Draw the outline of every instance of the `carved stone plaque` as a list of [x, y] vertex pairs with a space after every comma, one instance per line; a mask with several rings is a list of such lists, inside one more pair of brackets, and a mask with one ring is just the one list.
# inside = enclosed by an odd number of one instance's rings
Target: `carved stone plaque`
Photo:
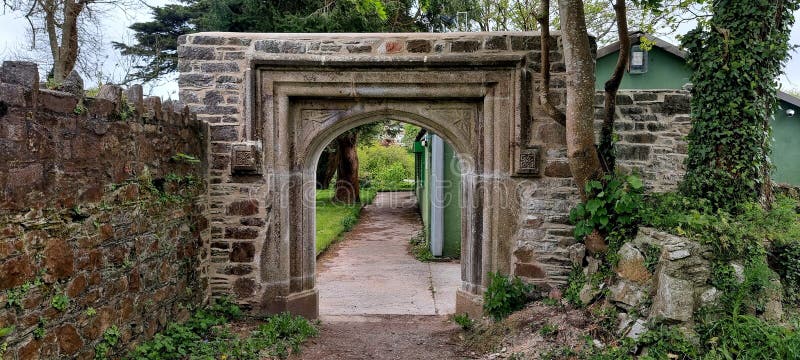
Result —
[[259, 150], [255, 145], [249, 144], [236, 144], [232, 146], [231, 163], [231, 169], [234, 174], [259, 174], [261, 171], [261, 154]]
[[541, 153], [541, 148], [537, 146], [527, 147], [520, 149], [517, 170], [515, 175], [519, 176], [536, 177], [540, 176], [540, 165], [542, 160]]

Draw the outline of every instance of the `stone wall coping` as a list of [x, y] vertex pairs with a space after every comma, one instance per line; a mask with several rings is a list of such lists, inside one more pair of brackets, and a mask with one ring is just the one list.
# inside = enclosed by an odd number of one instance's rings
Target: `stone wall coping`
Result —
[[[495, 31], [491, 32], [475, 32], [421, 33], [249, 33], [227, 32], [199, 32], [187, 36], [191, 38], [203, 36], [260, 40], [322, 40], [355, 39], [361, 40], [376, 39], [412, 39], [427, 40], [482, 39], [487, 37], [506, 36], [539, 37], [541, 33], [533, 31]], [[561, 36], [561, 31], [551, 31], [550, 36]]]
[[466, 65], [479, 66], [505, 66], [518, 64], [526, 59], [530, 51], [510, 51], [501, 53], [489, 54], [484, 53], [476, 54], [456, 54], [452, 53], [436, 54], [419, 54], [387, 55], [379, 56], [373, 54], [366, 58], [362, 55], [326, 55], [304, 54], [299, 55], [291, 54], [276, 54], [254, 53], [252, 59], [255, 65], [308, 66], [374, 67], [389, 66], [450, 66], [457, 65], [462, 66]]

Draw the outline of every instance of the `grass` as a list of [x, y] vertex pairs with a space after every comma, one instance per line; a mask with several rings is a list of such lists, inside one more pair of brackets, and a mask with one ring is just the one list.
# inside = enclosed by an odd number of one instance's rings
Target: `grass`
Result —
[[316, 197], [316, 254], [318, 255], [325, 251], [331, 244], [339, 240], [344, 233], [350, 230], [356, 224], [363, 205], [369, 204], [373, 201], [376, 194], [375, 190], [361, 189], [360, 191], [361, 203], [344, 205], [345, 204], [337, 204], [332, 202], [333, 190], [317, 190]]

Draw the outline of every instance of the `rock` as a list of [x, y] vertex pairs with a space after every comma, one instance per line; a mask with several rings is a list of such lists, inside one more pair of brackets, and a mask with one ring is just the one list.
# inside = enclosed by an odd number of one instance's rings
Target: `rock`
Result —
[[120, 103], [122, 96], [122, 89], [120, 86], [112, 84], [106, 84], [101, 86], [101, 87], [96, 98], [100, 99], [104, 99], [112, 102], [116, 104]]
[[76, 70], [72, 70], [62, 83], [61, 90], [68, 93], [72, 94], [79, 98], [84, 97], [84, 81]]
[[599, 269], [599, 268], [601, 261], [591, 256], [587, 256], [589, 257], [586, 257], [587, 262], [587, 266], [584, 270], [584, 274], [588, 277], [596, 273]]
[[721, 294], [720, 294], [719, 290], [714, 287], [710, 287], [710, 288], [704, 291], [700, 296], [700, 300], [702, 305], [707, 305], [713, 303], [717, 301]]
[[770, 280], [770, 286], [766, 290], [766, 295], [768, 299], [766, 303], [763, 316], [765, 320], [777, 322], [782, 320], [783, 316], [782, 301], [782, 295], [783, 291], [782, 286], [779, 280]]
[[691, 320], [694, 309], [693, 287], [690, 281], [675, 278], [667, 275], [665, 271], [658, 271], [656, 277], [656, 291], [650, 313], [649, 319], [663, 319], [672, 322], [687, 322]]
[[599, 289], [592, 285], [587, 283], [583, 287], [579, 293], [579, 299], [581, 300], [582, 304], [587, 305], [591, 303], [596, 297], [600, 293], [600, 289]]
[[633, 324], [630, 329], [626, 335], [626, 337], [637, 340], [641, 337], [641, 335], [648, 331], [647, 325], [645, 320], [641, 319], [637, 319]]
[[639, 283], [644, 283], [652, 277], [652, 275], [645, 265], [645, 261], [644, 257], [639, 250], [629, 243], [627, 243], [622, 246], [618, 252], [620, 259], [616, 268], [616, 272], [620, 278]]
[[577, 243], [572, 245], [568, 248], [570, 260], [574, 266], [582, 266], [586, 253], [586, 248], [584, 244], [580, 243]]
[[683, 249], [675, 251], [672, 251], [668, 253], [668, 259], [673, 261], [686, 258], [690, 256], [690, 252], [687, 250]]
[[641, 303], [646, 296], [646, 293], [641, 286], [627, 280], [622, 279], [610, 287], [611, 297], [611, 301], [618, 304], [622, 304], [624, 308], [628, 308], [635, 307]]
[[745, 280], [744, 270], [744, 266], [736, 262], [731, 262], [730, 265], [733, 269], [734, 270], [734, 274], [739, 284], [743, 283]]

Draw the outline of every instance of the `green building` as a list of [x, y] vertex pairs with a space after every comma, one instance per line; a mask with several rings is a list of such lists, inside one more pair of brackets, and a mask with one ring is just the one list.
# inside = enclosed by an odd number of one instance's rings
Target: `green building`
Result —
[[423, 129], [416, 138], [414, 143], [415, 163], [415, 192], [424, 226], [425, 237], [431, 248], [431, 253], [436, 257], [460, 258], [461, 234], [461, 173], [457, 158], [452, 147], [441, 138]]
[[[686, 66], [685, 53], [676, 46], [656, 37], [639, 33], [633, 33], [630, 65], [623, 77], [620, 89], [642, 90], [647, 89], [681, 89], [689, 83], [690, 69]], [[800, 186], [800, 124], [800, 99], [783, 92], [778, 92], [779, 103], [772, 121], [773, 138], [772, 161], [775, 168], [773, 177], [776, 182]], [[604, 84], [613, 72], [618, 56], [620, 42], [598, 49], [596, 67], [596, 90], [603, 90]], [[650, 51], [643, 51], [640, 46], [641, 35], [655, 42]]]

